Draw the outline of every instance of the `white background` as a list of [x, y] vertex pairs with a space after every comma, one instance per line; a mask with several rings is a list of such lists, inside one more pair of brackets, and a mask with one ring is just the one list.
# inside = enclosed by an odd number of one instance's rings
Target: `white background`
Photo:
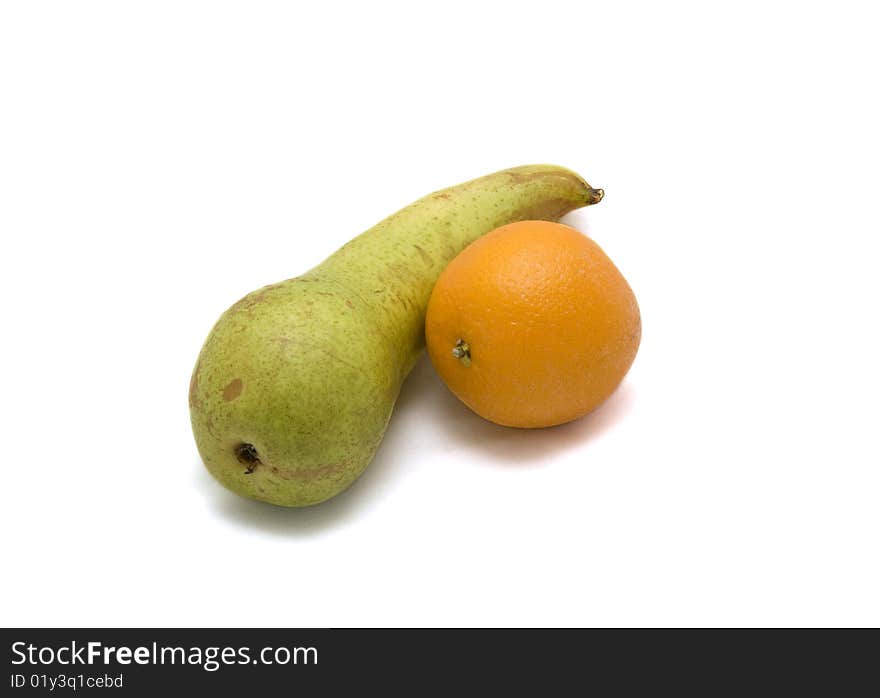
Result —
[[[441, 3], [7, 2], [0, 9], [0, 235], [2, 239], [2, 467], [0, 621], [5, 625], [345, 626], [397, 625], [880, 625], [878, 398], [878, 132], [876, 23], [854, 3], [718, 3], [446, 2]], [[229, 304], [259, 286], [297, 275], [391, 212], [428, 192], [507, 166], [546, 161], [572, 167], [608, 193], [603, 203], [566, 219], [598, 241], [631, 282], [643, 310], [643, 342], [635, 365], [615, 397], [590, 417], [563, 427], [528, 433], [487, 424], [456, 402], [424, 359], [406, 384], [380, 453], [356, 486], [330, 502], [308, 510], [286, 510], [241, 499], [217, 486], [201, 466], [190, 431], [186, 392], [195, 357], [212, 323]]]

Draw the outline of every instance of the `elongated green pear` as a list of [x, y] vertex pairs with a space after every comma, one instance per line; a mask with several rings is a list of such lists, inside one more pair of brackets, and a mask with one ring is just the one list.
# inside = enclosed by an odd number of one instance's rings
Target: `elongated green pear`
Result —
[[304, 506], [322, 502], [347, 488], [369, 464], [381, 441], [402, 383], [424, 347], [424, 320], [430, 293], [440, 272], [467, 244], [500, 225], [527, 219], [555, 220], [571, 210], [600, 201], [603, 194], [570, 170], [547, 164], [506, 169], [426, 196], [353, 239], [319, 265], [304, 275], [254, 291], [228, 309], [211, 330], [192, 373], [189, 395], [192, 425], [199, 453], [211, 474], [225, 487], [244, 496], [284, 506]]

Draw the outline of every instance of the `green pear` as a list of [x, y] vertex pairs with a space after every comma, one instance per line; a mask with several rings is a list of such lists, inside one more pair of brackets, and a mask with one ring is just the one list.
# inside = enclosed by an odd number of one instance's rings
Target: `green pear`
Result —
[[547, 164], [506, 169], [423, 197], [352, 240], [307, 274], [256, 290], [230, 307], [215, 324], [202, 348], [192, 375], [189, 393], [192, 427], [199, 452], [210, 473], [224, 486], [240, 495], [284, 506], [304, 506], [322, 502], [344, 490], [365, 470], [380, 444], [402, 384], [424, 347], [424, 320], [432, 287], [444, 267], [469, 243], [500, 225], [527, 219], [555, 220], [573, 209], [599, 202], [603, 194], [570, 170]]

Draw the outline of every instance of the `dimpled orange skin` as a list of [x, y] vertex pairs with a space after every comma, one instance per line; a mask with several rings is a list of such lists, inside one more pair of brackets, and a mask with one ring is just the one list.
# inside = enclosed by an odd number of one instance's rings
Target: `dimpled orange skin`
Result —
[[[432, 292], [426, 316], [426, 342], [431, 361], [452, 392], [477, 414], [497, 424], [528, 429], [562, 424], [586, 415], [610, 396], [622, 380], [634, 360], [641, 338], [640, 312], [634, 294], [623, 276], [597, 244], [570, 226], [545, 221], [524, 221], [499, 227], [465, 248], [443, 271]], [[465, 343], [469, 356], [458, 358], [452, 353], [460, 339]]]

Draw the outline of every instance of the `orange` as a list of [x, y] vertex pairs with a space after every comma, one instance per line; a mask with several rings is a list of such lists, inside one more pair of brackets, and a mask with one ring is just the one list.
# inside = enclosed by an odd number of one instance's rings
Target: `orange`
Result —
[[572, 421], [592, 411], [615, 391], [634, 360], [641, 337], [640, 313], [634, 294], [623, 276], [596, 243], [568, 225], [543, 221], [523, 221], [500, 227], [469, 245], [444, 269], [431, 294], [426, 319], [426, 342], [431, 361], [451, 391], [478, 415], [501, 425], [528, 428], [546, 427]]

